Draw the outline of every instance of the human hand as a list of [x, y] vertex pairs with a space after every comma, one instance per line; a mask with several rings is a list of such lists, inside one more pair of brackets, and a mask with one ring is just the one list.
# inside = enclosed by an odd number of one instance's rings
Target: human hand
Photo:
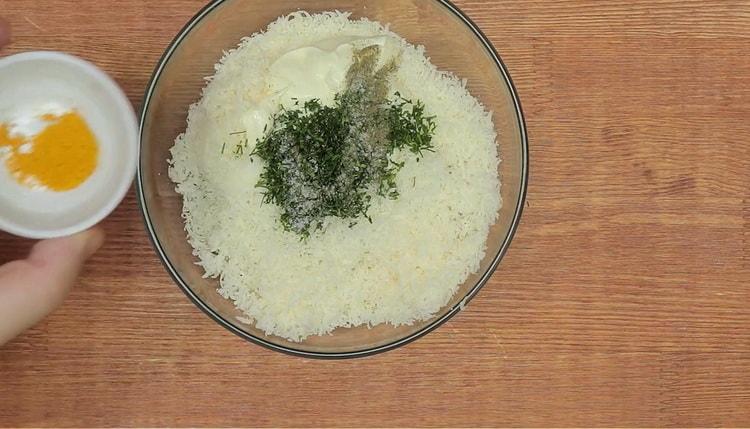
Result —
[[8, 263], [0, 267], [0, 346], [25, 330], [33, 326], [59, 306], [73, 285], [85, 261], [103, 244], [104, 234], [101, 229], [95, 228], [72, 236], [41, 241], [35, 245], [27, 259]]
[[[84, 262], [103, 244], [104, 234], [101, 229], [96, 228], [68, 237], [41, 241], [34, 246], [28, 258], [24, 260], [11, 262], [0, 266], [0, 346], [20, 333], [34, 325], [60, 305], [75, 281]], [[0, 18], [0, 49], [10, 41], [9, 25]]]

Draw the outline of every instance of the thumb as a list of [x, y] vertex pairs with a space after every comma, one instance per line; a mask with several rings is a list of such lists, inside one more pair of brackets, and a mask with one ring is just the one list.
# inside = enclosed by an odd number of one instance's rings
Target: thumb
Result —
[[34, 246], [29, 256], [26, 260], [12, 262], [0, 267], [0, 344], [4, 344], [22, 331], [31, 327], [60, 305], [74, 283], [85, 261], [103, 244], [104, 234], [100, 229], [96, 228], [68, 237], [41, 241]]

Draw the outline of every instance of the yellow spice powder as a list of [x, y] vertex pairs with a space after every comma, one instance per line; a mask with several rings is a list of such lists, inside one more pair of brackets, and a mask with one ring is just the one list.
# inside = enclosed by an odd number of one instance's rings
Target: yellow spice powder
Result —
[[54, 191], [67, 191], [80, 186], [95, 170], [98, 158], [98, 145], [95, 137], [81, 115], [75, 111], [59, 115], [46, 114], [39, 118], [47, 123], [45, 128], [38, 134], [32, 137], [11, 136], [8, 125], [0, 123], [0, 148], [6, 147], [10, 151], [5, 159], [6, 167], [17, 181], [22, 184], [37, 184]]

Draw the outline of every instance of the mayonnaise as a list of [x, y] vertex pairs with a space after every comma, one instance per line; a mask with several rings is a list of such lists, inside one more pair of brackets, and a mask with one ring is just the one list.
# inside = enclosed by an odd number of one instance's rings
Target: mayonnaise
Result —
[[278, 57], [269, 67], [267, 81], [268, 88], [267, 95], [259, 98], [256, 104], [248, 107], [242, 119], [242, 125], [251, 144], [264, 135], [264, 130], [271, 126], [271, 117], [281, 106], [292, 108], [296, 102], [303, 103], [308, 100], [317, 99], [324, 105], [332, 105], [336, 95], [345, 89], [347, 72], [352, 62], [354, 51], [370, 45], [381, 45], [381, 62], [383, 63], [399, 53], [396, 42], [384, 36], [375, 37], [341, 36], [322, 40], [310, 45], [291, 50]]
[[280, 104], [287, 106], [293, 98], [303, 101], [314, 99], [319, 99], [323, 104], [330, 105], [333, 101], [336, 93], [340, 91], [345, 83], [347, 71], [352, 61], [353, 46], [349, 43], [340, 45], [333, 50], [328, 51], [315, 46], [302, 47], [282, 55], [269, 69], [269, 85], [272, 94], [277, 94]]
[[319, 99], [322, 104], [329, 105], [333, 103], [335, 95], [344, 90], [347, 72], [352, 62], [353, 54], [356, 49], [372, 45], [379, 45], [382, 49], [381, 60], [390, 59], [393, 55], [392, 49], [385, 49], [387, 42], [386, 37], [367, 38], [352, 36], [325, 39], [309, 46], [305, 46], [288, 52], [282, 55], [270, 65], [268, 78], [270, 93], [275, 95], [277, 103], [288, 107], [296, 99], [302, 102], [312, 99]]

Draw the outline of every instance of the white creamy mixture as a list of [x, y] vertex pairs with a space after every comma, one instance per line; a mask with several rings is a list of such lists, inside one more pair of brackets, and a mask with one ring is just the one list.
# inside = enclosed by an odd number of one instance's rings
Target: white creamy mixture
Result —
[[[190, 108], [187, 130], [175, 140], [169, 174], [183, 198], [183, 211], [189, 240], [208, 277], [220, 277], [220, 292], [248, 316], [244, 320], [269, 333], [298, 342], [311, 335], [326, 334], [339, 327], [387, 323], [399, 325], [429, 318], [444, 306], [469, 274], [476, 271], [484, 254], [489, 226], [495, 221], [500, 205], [497, 152], [492, 118], [456, 77], [436, 70], [420, 47], [415, 47], [381, 25], [368, 20], [350, 21], [345, 13], [306, 14], [297, 13], [273, 22], [266, 32], [244, 39], [238, 48], [228, 53], [216, 67], [217, 72], [204, 90], [202, 99]], [[351, 228], [348, 220], [328, 218], [324, 229], [305, 241], [280, 227], [278, 207], [262, 203], [262, 189], [255, 187], [263, 167], [261, 162], [234, 156], [231, 149], [247, 136], [250, 152], [279, 106], [292, 107], [295, 100], [319, 99], [329, 105], [344, 87], [346, 73], [352, 61], [353, 50], [374, 44], [381, 45], [381, 62], [397, 56], [400, 65], [391, 82], [392, 91], [425, 104], [428, 115], [436, 115], [435, 151], [416, 161], [413, 156], [394, 155], [407, 163], [398, 175], [399, 199], [375, 198], [368, 213], [374, 222], [361, 221]]]
[[280, 105], [290, 109], [296, 100], [301, 103], [307, 100], [318, 99], [324, 104], [332, 105], [336, 94], [344, 90], [347, 71], [352, 62], [354, 50], [375, 44], [381, 47], [381, 62], [398, 55], [399, 49], [395, 41], [383, 36], [375, 37], [333, 36], [289, 51], [282, 54], [269, 65], [267, 73], [267, 92], [258, 95], [253, 106], [248, 107], [243, 119], [243, 131], [247, 131], [249, 138], [253, 141], [262, 136], [264, 127], [269, 124], [271, 115], [277, 111]]

